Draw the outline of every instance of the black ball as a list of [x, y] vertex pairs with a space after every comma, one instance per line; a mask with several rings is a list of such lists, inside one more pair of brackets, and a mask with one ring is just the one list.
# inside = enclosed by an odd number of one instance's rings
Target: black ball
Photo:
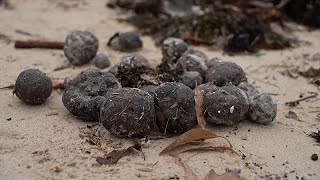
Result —
[[215, 85], [210, 83], [209, 83], [198, 86], [203, 95], [203, 113], [205, 118], [207, 122], [215, 124], [232, 125], [244, 119], [249, 109], [249, 101], [247, 96], [244, 91], [231, 84], [221, 87]]
[[106, 129], [108, 129], [111, 133], [121, 137], [145, 136], [147, 134], [151, 131], [155, 117], [154, 104], [153, 96], [146, 92], [139, 89], [133, 88], [121, 88], [123, 89], [116, 90], [109, 99], [105, 102], [101, 108], [100, 119]]
[[24, 102], [31, 104], [41, 104], [45, 102], [47, 98], [51, 95], [52, 91], [52, 82], [50, 78], [46, 76], [46, 74], [37, 69], [29, 69], [20, 73], [16, 81], [14, 89], [14, 92], [18, 98]]
[[156, 113], [157, 123], [159, 128], [162, 132], [174, 134], [180, 134], [185, 132], [191, 129], [197, 125], [195, 110], [194, 93], [190, 88], [185, 85], [181, 83], [172, 82], [168, 82], [162, 84], [155, 89], [155, 99]]
[[223, 86], [229, 83], [231, 83], [236, 86], [242, 82], [247, 82], [247, 79], [245, 73], [242, 68], [238, 65], [234, 63], [230, 62], [222, 62], [216, 61], [213, 63], [209, 65], [211, 66], [207, 71], [205, 80], [207, 81], [205, 82], [211, 82], [215, 83], [215, 85], [219, 86]]
[[99, 121], [100, 108], [103, 103], [110, 97], [115, 89], [121, 88], [121, 85], [113, 74], [105, 72], [101, 72], [100, 70], [96, 69], [89, 69], [82, 72], [78, 75], [72, 80], [68, 82], [64, 94], [63, 92], [62, 101], [65, 106], [72, 114], [80, 119], [90, 121]]
[[75, 31], [71, 33], [66, 37], [66, 38], [64, 46], [64, 53], [70, 63], [74, 65], [80, 65], [85, 64], [91, 61], [96, 55], [99, 45], [98, 39], [91, 33], [87, 31]]

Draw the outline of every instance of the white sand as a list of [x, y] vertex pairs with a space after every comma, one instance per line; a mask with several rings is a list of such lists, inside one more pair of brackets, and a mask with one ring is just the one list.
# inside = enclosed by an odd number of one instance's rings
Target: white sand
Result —
[[[195, 152], [180, 154], [181, 158], [193, 168], [199, 179], [203, 179], [209, 170], [213, 169], [219, 173], [223, 173], [226, 168], [241, 168], [241, 176], [250, 179], [258, 179], [262, 176], [270, 175], [273, 180], [277, 175], [281, 177], [287, 172], [289, 179], [294, 179], [298, 176], [307, 179], [320, 179], [320, 160], [312, 161], [310, 157], [314, 153], [320, 154], [320, 146], [307, 134], [320, 128], [320, 123], [316, 116], [320, 114], [320, 107], [319, 98], [315, 98], [294, 108], [285, 107], [284, 102], [297, 99], [301, 93], [314, 92], [319, 92], [315, 86], [309, 84], [307, 79], [301, 78], [294, 79], [280, 75], [285, 68], [275, 67], [282, 64], [293, 65], [301, 65], [306, 68], [310, 65], [320, 67], [320, 60], [310, 61], [302, 55], [320, 53], [320, 31], [304, 31], [294, 33], [302, 40], [310, 41], [310, 45], [304, 44], [297, 48], [281, 51], [261, 51], [261, 56], [250, 55], [230, 56], [225, 55], [220, 51], [214, 51], [204, 47], [199, 47], [210, 57], [220, 57], [224, 60], [234, 61], [243, 67], [247, 74], [249, 81], [255, 85], [260, 91], [278, 94], [272, 98], [278, 103], [278, 115], [274, 123], [268, 126], [262, 126], [247, 122], [239, 124], [237, 131], [234, 127], [218, 127], [208, 126], [212, 130], [229, 138], [236, 150], [241, 152], [247, 156], [243, 161], [240, 156], [226, 152]], [[139, 179], [166, 179], [170, 176], [178, 175], [181, 179], [184, 174], [183, 169], [174, 163], [173, 158], [169, 156], [158, 156], [159, 152], [174, 139], [152, 141], [152, 146], [144, 150], [146, 161], [138, 154], [134, 153], [121, 159], [117, 165], [99, 167], [94, 159], [98, 156], [103, 156], [104, 152], [89, 144], [79, 137], [80, 132], [79, 128], [85, 128], [88, 123], [76, 119], [64, 107], [61, 100], [61, 92], [55, 90], [45, 104], [38, 106], [30, 106], [23, 103], [13, 95], [11, 90], [0, 90], [0, 179]], [[117, 31], [125, 31], [135, 29], [130, 24], [116, 22], [116, 18], [119, 14], [106, 8], [105, 1], [65, 0], [11, 0], [16, 9], [10, 11], [0, 7], [0, 33], [8, 36], [14, 40], [23, 40], [33, 38], [14, 32], [18, 29], [37, 34], [42, 38], [53, 40], [62, 41], [71, 30], [88, 30], [95, 34], [100, 40], [100, 51], [108, 54], [113, 64], [124, 54], [111, 50], [105, 46], [108, 38]], [[65, 64], [65, 58], [62, 51], [56, 50], [15, 50], [12, 43], [8, 44], [0, 38], [0, 87], [13, 83], [20, 72], [29, 68], [39, 68], [53, 78], [63, 78], [67, 76], [74, 75], [93, 65], [72, 68], [56, 71], [52, 70]], [[143, 37], [144, 47], [140, 52], [155, 65], [161, 61], [161, 53], [149, 37]], [[130, 140], [116, 138], [108, 134], [107, 130], [101, 129], [103, 146], [109, 152], [115, 148], [124, 148], [130, 144]], [[285, 114], [290, 110], [296, 112], [302, 122], [285, 118]]]

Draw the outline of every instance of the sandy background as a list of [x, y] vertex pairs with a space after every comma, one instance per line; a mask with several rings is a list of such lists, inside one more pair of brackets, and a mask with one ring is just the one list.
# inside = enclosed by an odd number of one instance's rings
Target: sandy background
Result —
[[[237, 127], [209, 126], [209, 129], [228, 137], [236, 150], [242, 152], [246, 158], [227, 152], [195, 152], [180, 154], [181, 159], [191, 166], [199, 179], [203, 179], [211, 168], [220, 173], [225, 172], [225, 168], [241, 168], [241, 176], [250, 179], [274, 179], [279, 176], [283, 180], [287, 173], [288, 179], [302, 178], [309, 179], [320, 179], [320, 161], [311, 161], [310, 156], [314, 153], [320, 154], [320, 146], [307, 134], [320, 129], [320, 103], [319, 98], [314, 98], [294, 108], [285, 107], [284, 102], [298, 99], [300, 94], [308, 95], [308, 92], [320, 92], [316, 87], [308, 83], [308, 80], [300, 77], [296, 79], [281, 75], [288, 67], [299, 66], [305, 70], [311, 65], [320, 67], [320, 59], [311, 58], [315, 54], [320, 52], [320, 31], [308, 31], [304, 30], [293, 33], [301, 40], [310, 42], [302, 43], [299, 47], [282, 51], [260, 51], [259, 55], [242, 55], [230, 57], [221, 52], [203, 47], [197, 47], [211, 57], [219, 57], [226, 60], [235, 62], [242, 66], [248, 76], [249, 81], [260, 90], [270, 93], [278, 105], [278, 114], [275, 122], [268, 126], [261, 126], [248, 122], [240, 123]], [[87, 123], [76, 119], [63, 107], [60, 90], [55, 90], [46, 103], [39, 106], [30, 106], [23, 103], [12, 94], [12, 90], [0, 90], [0, 179], [143, 179], [166, 179], [176, 175], [183, 179], [184, 172], [182, 168], [174, 163], [173, 157], [167, 156], [158, 156], [159, 152], [175, 138], [153, 141], [149, 148], [144, 149], [146, 162], [139, 153], [134, 153], [121, 159], [117, 165], [107, 166], [99, 166], [94, 159], [98, 156], [103, 156], [104, 152], [86, 142], [85, 138], [81, 138], [79, 134], [88, 131]], [[62, 41], [71, 30], [88, 30], [95, 34], [100, 40], [99, 52], [104, 52], [108, 54], [112, 64], [116, 63], [123, 54], [109, 49], [105, 45], [109, 37], [118, 31], [126, 31], [134, 29], [130, 24], [116, 22], [120, 14], [105, 7], [106, 1], [72, 0], [11, 0], [15, 8], [11, 11], [0, 6], [0, 34], [8, 36], [11, 40], [44, 39]], [[0, 38], [0, 87], [13, 83], [20, 72], [29, 68], [38, 68], [46, 73], [52, 78], [62, 79], [68, 76], [75, 75], [83, 70], [95, 66], [89, 65], [56, 71], [53, 70], [67, 63], [62, 51], [56, 50], [15, 50], [12, 42], [8, 42], [5, 38]], [[97, 131], [101, 136], [102, 146], [109, 152], [114, 149], [124, 148], [131, 144], [131, 140], [115, 138], [102, 128]], [[159, 63], [161, 59], [160, 49], [155, 47], [150, 37], [143, 37], [144, 47], [139, 53], [145, 56], [155, 65]], [[295, 111], [301, 121], [285, 118], [285, 114], [290, 110]], [[35, 37], [23, 35], [14, 31], [23, 30], [35, 35]]]

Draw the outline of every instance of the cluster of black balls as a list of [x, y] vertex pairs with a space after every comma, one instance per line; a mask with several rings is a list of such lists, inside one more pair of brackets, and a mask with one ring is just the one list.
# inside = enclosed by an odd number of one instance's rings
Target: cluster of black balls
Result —
[[[251, 85], [248, 82], [245, 74], [241, 67], [234, 63], [220, 60], [216, 58], [210, 59], [201, 51], [193, 49], [188, 49], [187, 45], [183, 40], [175, 38], [170, 38], [164, 41], [162, 48], [163, 62], [169, 64], [175, 71], [180, 72], [177, 82], [166, 82], [159, 85], [145, 85], [139, 88], [127, 87], [128, 84], [121, 86], [122, 81], [116, 78], [121, 74], [139, 70], [139, 68], [150, 68], [150, 64], [146, 58], [138, 54], [133, 54], [125, 56], [121, 59], [119, 63], [110, 68], [109, 72], [101, 72], [97, 70], [90, 69], [83, 72], [74, 79], [69, 82], [63, 95], [63, 102], [70, 112], [81, 119], [93, 121], [101, 121], [106, 128], [112, 133], [121, 137], [145, 136], [152, 130], [156, 128], [164, 133], [177, 134], [183, 133], [195, 127], [197, 123], [195, 108], [194, 88], [198, 88], [203, 96], [203, 113], [208, 123], [216, 124], [231, 125], [235, 124], [249, 117], [251, 120], [261, 124], [267, 124], [274, 120], [277, 110], [276, 105], [268, 94], [259, 92]], [[121, 78], [126, 78], [126, 76], [121, 76]]]
[[[140, 54], [132, 54], [122, 57], [119, 63], [110, 68], [108, 72], [103, 72], [97, 69], [89, 69], [80, 73], [76, 77], [65, 84], [65, 90], [62, 97], [63, 105], [77, 118], [87, 121], [100, 121], [112, 133], [121, 137], [145, 136], [152, 130], [156, 128], [164, 133], [181, 134], [195, 127], [197, 123], [195, 108], [195, 87], [199, 90], [203, 97], [202, 111], [206, 121], [213, 124], [232, 125], [247, 118], [257, 123], [267, 125], [275, 119], [277, 112], [277, 107], [270, 96], [265, 93], [261, 93], [248, 83], [245, 73], [239, 65], [216, 58], [210, 59], [201, 51], [189, 48], [183, 40], [176, 38], [169, 38], [163, 41], [162, 49], [163, 61], [175, 74], [176, 78], [171, 82], [164, 82], [160, 84], [146, 85], [136, 88], [129, 86], [135, 81], [136, 75], [142, 69], [153, 71], [147, 59]], [[52, 82], [45, 74], [38, 70], [32, 69], [21, 73], [16, 82], [14, 92], [23, 102], [34, 104], [41, 104], [50, 96], [52, 89]], [[97, 62], [107, 58], [103, 55], [96, 56], [98, 41], [91, 33], [87, 32], [76, 31], [67, 36], [64, 50], [66, 56], [73, 65], [82, 65], [95, 57]], [[142, 45], [137, 34], [133, 33], [118, 34], [111, 39], [108, 45], [124, 51], [141, 47]], [[138, 41], [130, 46], [120, 46], [129, 38]]]

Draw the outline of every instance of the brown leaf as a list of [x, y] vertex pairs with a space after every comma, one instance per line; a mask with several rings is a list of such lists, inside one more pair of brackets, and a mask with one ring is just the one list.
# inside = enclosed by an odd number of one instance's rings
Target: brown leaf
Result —
[[184, 169], [185, 174], [184, 175], [184, 179], [187, 180], [197, 180], [197, 177], [190, 166], [181, 160], [181, 158], [177, 156], [172, 156], [174, 159], [174, 163], [180, 166]]
[[241, 179], [239, 175], [237, 173], [233, 172], [227, 172], [221, 175], [216, 174], [216, 172], [212, 169], [211, 169], [208, 174], [206, 178], [206, 180], [239, 180]]
[[163, 127], [164, 126], [166, 125], [166, 122], [164, 114], [160, 109], [156, 107], [155, 109], [155, 113], [157, 121], [161, 123]]
[[182, 145], [190, 143], [194, 141], [204, 140], [208, 139], [217, 138], [222, 138], [226, 140], [230, 146], [231, 147], [232, 147], [231, 143], [224, 137], [214, 134], [216, 133], [210, 132], [201, 128], [195, 128], [197, 129], [192, 129], [186, 132], [180, 136], [173, 142], [168, 146], [160, 152], [160, 156], [161, 155], [173, 149]]
[[197, 119], [198, 123], [201, 128], [205, 130], [206, 122], [206, 121], [203, 115], [203, 107], [202, 109], [203, 101], [203, 95], [199, 88], [197, 86], [194, 91], [195, 107]]
[[126, 149], [120, 150], [114, 150], [109, 153], [105, 154], [104, 157], [97, 157], [96, 160], [100, 165], [105, 165], [117, 163], [125, 154], [133, 150], [137, 150], [143, 153], [142, 150], [141, 144], [137, 143], [131, 146]]
[[13, 84], [8, 85], [3, 87], [0, 87], [0, 89], [13, 89], [15, 85]]
[[287, 118], [297, 120], [297, 121], [301, 121], [295, 112], [291, 111], [290, 111], [284, 116]]
[[56, 80], [52, 80], [52, 83], [53, 89], [65, 89], [65, 86], [63, 81]]
[[219, 150], [223, 151], [228, 150], [234, 153], [238, 154], [238, 152], [237, 152], [233, 149], [231, 147], [223, 146], [200, 146], [196, 147], [198, 146], [192, 146], [194, 147], [189, 147], [186, 149], [180, 152], [181, 153], [191, 151], [221, 151]]

